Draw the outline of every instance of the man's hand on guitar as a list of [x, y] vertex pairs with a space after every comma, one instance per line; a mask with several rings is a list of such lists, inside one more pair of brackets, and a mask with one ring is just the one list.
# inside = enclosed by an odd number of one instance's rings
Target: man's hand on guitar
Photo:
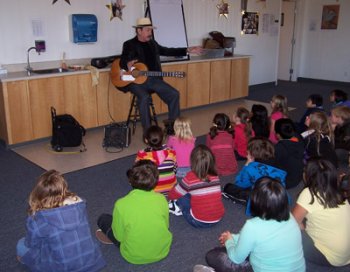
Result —
[[134, 60], [132, 60], [127, 63], [128, 69], [128, 71], [131, 71], [132, 66], [133, 67], [136, 62], [138, 62], [138, 60], [136, 59]]

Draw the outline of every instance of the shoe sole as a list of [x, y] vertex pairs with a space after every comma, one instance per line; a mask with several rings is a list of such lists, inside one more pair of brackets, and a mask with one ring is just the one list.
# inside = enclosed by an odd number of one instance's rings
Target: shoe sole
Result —
[[96, 230], [95, 235], [98, 240], [103, 244], [109, 245], [113, 245], [113, 242], [103, 233], [101, 229], [97, 229], [99, 230]]
[[223, 192], [222, 191], [222, 195], [224, 198], [225, 199], [232, 201], [232, 202], [244, 205], [248, 204], [247, 203], [247, 201], [242, 199], [236, 198]]

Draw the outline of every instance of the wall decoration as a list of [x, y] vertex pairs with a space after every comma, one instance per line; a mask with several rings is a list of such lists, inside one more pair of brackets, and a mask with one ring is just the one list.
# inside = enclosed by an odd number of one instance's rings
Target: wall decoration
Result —
[[222, 0], [221, 3], [216, 5], [217, 8], [219, 12], [219, 15], [220, 17], [223, 16], [226, 18], [228, 17], [229, 11], [229, 4], [225, 2], [223, 1], [225, 0]]
[[[71, 5], [70, 0], [65, 0], [65, 2], [69, 4], [70, 5]], [[53, 0], [52, 5], [53, 5], [59, 0]]]
[[339, 12], [340, 5], [324, 5], [323, 7], [322, 18], [321, 29], [337, 29], [338, 22]]
[[116, 17], [122, 20], [122, 10], [127, 6], [123, 5], [122, 0], [111, 0], [111, 3], [105, 6], [110, 10], [110, 21], [114, 18]]
[[259, 16], [257, 12], [244, 12], [242, 15], [242, 21], [241, 30], [241, 34], [258, 34], [259, 20]]

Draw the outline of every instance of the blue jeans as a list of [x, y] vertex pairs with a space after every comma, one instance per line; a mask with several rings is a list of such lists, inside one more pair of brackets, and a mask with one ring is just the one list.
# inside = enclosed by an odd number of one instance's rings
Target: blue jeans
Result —
[[179, 167], [177, 168], [176, 177], [180, 178], [184, 178], [186, 175], [191, 169], [190, 167]]
[[208, 228], [217, 224], [217, 222], [213, 223], [207, 223], [201, 222], [192, 217], [190, 210], [191, 210], [191, 196], [190, 194], [186, 194], [177, 200], [176, 203], [181, 210], [183, 215], [183, 216], [188, 223], [194, 227], [199, 228]]
[[29, 248], [25, 246], [25, 239], [24, 237], [20, 239], [17, 243], [16, 249], [17, 253], [17, 256], [21, 258], [29, 251]]

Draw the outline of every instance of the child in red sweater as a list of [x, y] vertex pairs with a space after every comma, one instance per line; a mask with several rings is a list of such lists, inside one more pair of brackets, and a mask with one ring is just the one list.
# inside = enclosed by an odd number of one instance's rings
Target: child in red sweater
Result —
[[204, 145], [199, 145], [193, 149], [190, 159], [191, 165], [191, 170], [169, 193], [168, 198], [170, 199], [169, 206], [169, 212], [178, 216], [183, 215], [186, 221], [193, 226], [197, 228], [207, 228], [213, 226], [221, 220], [224, 214], [224, 207], [222, 202], [220, 181], [215, 168], [215, 160], [213, 155], [209, 148]]
[[235, 155], [237, 160], [246, 160], [247, 158], [247, 146], [248, 142], [251, 137], [254, 137], [254, 133], [252, 130], [252, 126], [250, 122], [249, 121], [249, 117], [250, 113], [247, 109], [243, 107], [239, 107], [236, 112], [233, 119], [234, 123], [234, 132], [235, 136], [234, 141]]
[[231, 122], [229, 117], [223, 113], [219, 113], [214, 116], [213, 125], [210, 129], [210, 131], [206, 139], [206, 144], [213, 153], [215, 158], [217, 171], [220, 176], [226, 176], [237, 172], [237, 162], [234, 153], [234, 131], [231, 126]]

